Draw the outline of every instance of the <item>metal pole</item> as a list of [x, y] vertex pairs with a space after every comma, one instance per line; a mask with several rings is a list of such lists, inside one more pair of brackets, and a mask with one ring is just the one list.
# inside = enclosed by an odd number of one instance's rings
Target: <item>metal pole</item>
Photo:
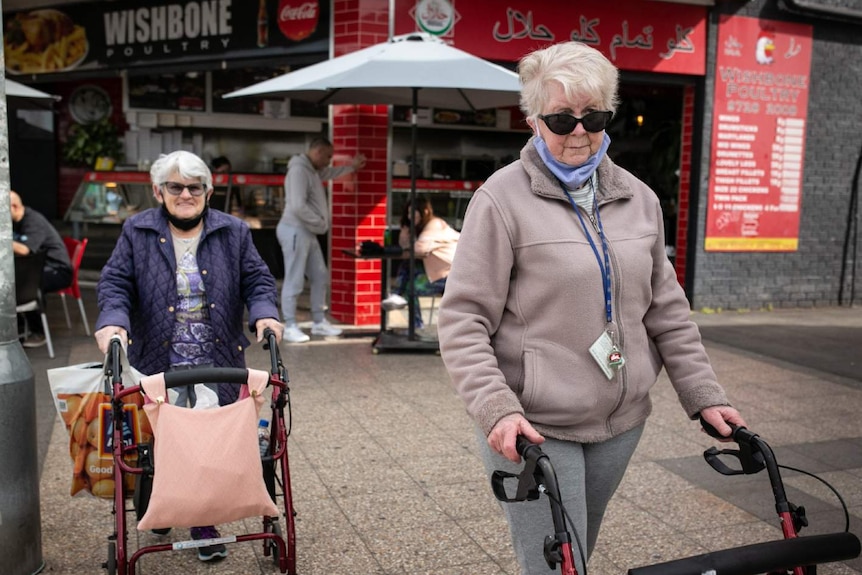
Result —
[[[36, 433], [35, 384], [34, 373], [18, 339], [12, 240], [12, 226], [9, 195], [10, 183], [8, 126], [5, 84], [5, 58], [0, 49], [0, 74], [4, 74], [0, 88], [0, 321], [0, 419], [0, 495], [0, 573], [7, 575], [29, 575], [40, 572], [44, 566], [41, 542], [41, 525]], [[2, 0], [0, 0], [0, 40], [3, 36], [2, 13]]]

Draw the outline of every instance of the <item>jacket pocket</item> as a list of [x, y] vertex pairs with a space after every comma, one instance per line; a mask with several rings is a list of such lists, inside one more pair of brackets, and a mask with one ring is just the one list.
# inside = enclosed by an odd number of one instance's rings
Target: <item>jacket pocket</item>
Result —
[[599, 369], [594, 365], [590, 365], [588, 358], [583, 358], [567, 349], [543, 341], [541, 346], [523, 351], [523, 384], [520, 396], [527, 418], [531, 421], [548, 425], [561, 426], [575, 425], [597, 418], [596, 406], [615, 396], [615, 391], [610, 389], [614, 384], [609, 382], [605, 385], [590, 371]]

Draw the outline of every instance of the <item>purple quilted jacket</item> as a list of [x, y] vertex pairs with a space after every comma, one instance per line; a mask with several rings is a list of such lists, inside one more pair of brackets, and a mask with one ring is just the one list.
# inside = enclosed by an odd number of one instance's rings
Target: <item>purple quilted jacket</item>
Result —
[[[169, 367], [169, 346], [175, 321], [174, 312], [177, 304], [176, 263], [173, 244], [166, 219], [159, 208], [153, 208], [131, 217], [125, 221], [121, 235], [99, 279], [97, 291], [100, 312], [95, 329], [110, 325], [121, 326], [129, 333], [128, 353], [130, 364], [146, 375], [167, 371]], [[250, 344], [243, 327], [244, 303], [248, 308], [249, 329], [253, 330], [254, 323], [261, 318], [278, 318], [276, 282], [254, 245], [249, 227], [237, 218], [209, 208], [205, 218], [197, 255], [198, 265], [204, 280], [215, 341], [213, 359], [216, 367], [245, 367], [244, 349]], [[221, 403], [229, 403], [236, 398], [236, 386], [223, 385], [219, 391]]]

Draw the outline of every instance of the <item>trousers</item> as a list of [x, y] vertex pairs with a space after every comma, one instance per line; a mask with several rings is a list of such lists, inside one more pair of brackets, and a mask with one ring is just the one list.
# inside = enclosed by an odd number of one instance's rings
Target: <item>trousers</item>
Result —
[[283, 253], [285, 271], [281, 296], [281, 311], [285, 325], [290, 326], [296, 324], [297, 297], [303, 292], [305, 278], [308, 277], [310, 285], [310, 301], [312, 320], [316, 323], [325, 320], [325, 300], [329, 285], [329, 273], [316, 235], [301, 227], [293, 226], [280, 222], [276, 229], [276, 234]]
[[[584, 573], [583, 563], [588, 560], [594, 548], [605, 511], [623, 476], [643, 432], [644, 424], [601, 443], [579, 443], [548, 438], [540, 447], [549, 458], [555, 470], [564, 506], [574, 524], [573, 552], [578, 573]], [[541, 496], [538, 500], [512, 503], [501, 503], [508, 522], [514, 550], [523, 575], [543, 575], [560, 572], [549, 568], [543, 553], [544, 537], [554, 533], [548, 497]], [[489, 475], [497, 469], [517, 474], [523, 470], [523, 463], [515, 464], [491, 450], [483, 433], [477, 429], [477, 437], [484, 463]], [[582, 561], [578, 539], [585, 555]]]

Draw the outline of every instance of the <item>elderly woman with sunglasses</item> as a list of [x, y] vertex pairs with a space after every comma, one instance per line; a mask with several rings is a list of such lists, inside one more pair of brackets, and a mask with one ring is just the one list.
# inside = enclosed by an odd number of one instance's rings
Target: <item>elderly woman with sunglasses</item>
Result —
[[[606, 129], [617, 105], [618, 71], [604, 55], [583, 43], [567, 42], [536, 51], [522, 58], [518, 70], [522, 85], [521, 106], [534, 133], [516, 161], [498, 170], [472, 196], [440, 309], [438, 332], [443, 360], [456, 388], [477, 425], [486, 468], [518, 472], [517, 435], [539, 444], [554, 464], [564, 501], [587, 559], [594, 548], [605, 509], [622, 478], [651, 410], [649, 392], [664, 367], [688, 417], [701, 416], [723, 435], [730, 435], [729, 423], [745, 425], [718, 383], [694, 323], [689, 318], [690, 307], [665, 252], [662, 211], [656, 193], [605, 155], [611, 142]], [[547, 502], [537, 501], [505, 506], [515, 549], [523, 574], [552, 573], [543, 557], [543, 536], [554, 532]], [[584, 569], [575, 545], [579, 573]]]

